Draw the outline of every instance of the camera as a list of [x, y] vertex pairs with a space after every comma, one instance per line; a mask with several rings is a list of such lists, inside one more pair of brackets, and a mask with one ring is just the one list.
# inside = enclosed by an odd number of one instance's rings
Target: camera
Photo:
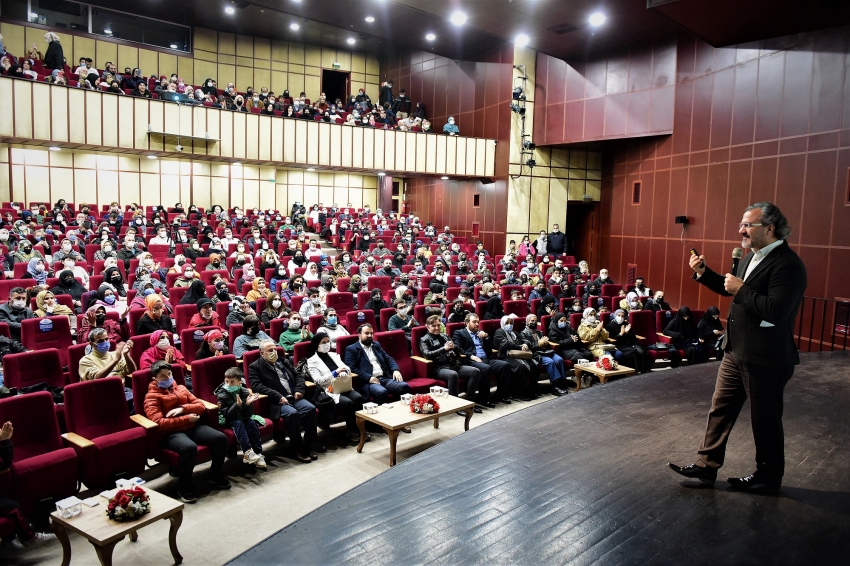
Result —
[[175, 150], [178, 152], [182, 152], [184, 148], [183, 147], [183, 146], [179, 144], [175, 146]]

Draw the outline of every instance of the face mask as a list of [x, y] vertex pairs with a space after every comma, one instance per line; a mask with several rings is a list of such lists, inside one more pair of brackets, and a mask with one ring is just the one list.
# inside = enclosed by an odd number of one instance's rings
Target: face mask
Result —
[[109, 351], [110, 347], [110, 343], [111, 342], [107, 341], [106, 342], [98, 343], [96, 344], [95, 349], [101, 354], [105, 354]]
[[186, 270], [184, 274], [184, 277], [187, 278], [192, 278], [194, 275], [194, 271], [192, 270]]
[[275, 308], [280, 308], [281, 304], [281, 301], [279, 300], [276, 300], [272, 301], [272, 306]]
[[62, 248], [63, 251], [66, 252], [66, 253], [71, 251], [72, 247], [71, 245], [63, 245]]
[[333, 325], [337, 324], [338, 321], [338, 317], [336, 316], [329, 316], [327, 320], [328, 322], [328, 324]]
[[330, 343], [328, 342], [329, 343], [320, 344], [318, 347], [318, 352], [324, 354], [329, 352], [330, 350]]
[[278, 354], [276, 350], [273, 350], [269, 353], [264, 355], [264, 358], [270, 363], [274, 363], [276, 362], [278, 358]]
[[31, 253], [32, 249], [32, 247], [30, 246], [25, 246], [23, 249], [24, 253], [27, 254]]
[[225, 385], [225, 390], [231, 393], [235, 393], [239, 391], [242, 387], [239, 385]]
[[112, 252], [112, 246], [104, 246], [103, 249], [104, 252], [107, 253]]
[[154, 293], [154, 289], [152, 288], [148, 288], [143, 291], [143, 296], [147, 297], [148, 296]]
[[399, 315], [404, 316], [407, 314], [408, 310], [407, 308], [402, 308], [397, 311]]
[[13, 300], [12, 303], [12, 307], [16, 309], [23, 309], [25, 306], [25, 302], [22, 298], [18, 300]]
[[558, 323], [558, 328], [565, 328], [567, 324], [565, 321], [562, 321]]
[[587, 318], [587, 322], [590, 324], [594, 324], [598, 321], [597, 320], [595, 316], [591, 316]]
[[512, 332], [513, 328], [513, 325], [506, 325], [504, 328], [505, 331], [508, 332]]
[[107, 304], [111, 305], [115, 303], [115, 299], [116, 300], [114, 295], [109, 295], [104, 298], [104, 300]]
[[157, 384], [159, 388], [163, 389], [167, 389], [171, 387], [173, 385], [174, 381], [173, 377], [169, 377], [169, 379], [164, 381], [158, 381]]
[[44, 265], [40, 264], [38, 264], [37, 266], [36, 264], [35, 270], [38, 272], [43, 272], [45, 268], [44, 269]]
[[320, 304], [320, 300], [319, 297], [315, 297], [311, 298], [311, 303], [314, 305], [318, 305]]
[[96, 323], [99, 327], [103, 325], [106, 319], [106, 315], [104, 314], [96, 314]]
[[4, 233], [5, 234], [0, 234], [0, 240], [5, 241], [6, 241], [9, 239], [9, 235]]
[[157, 344], [157, 348], [161, 350], [167, 350], [170, 345], [170, 341], [166, 338], [164, 338], [159, 340]]
[[222, 350], [224, 346], [224, 342], [222, 341], [214, 341], [212, 344], [214, 350], [218, 351]]
[[624, 317], [620, 316], [618, 316], [617, 318], [616, 316], [616, 321], [618, 324], [622, 324], [624, 321], [625, 320]]
[[128, 249], [133, 249], [135, 246], [135, 242], [127, 242], [124, 246]]

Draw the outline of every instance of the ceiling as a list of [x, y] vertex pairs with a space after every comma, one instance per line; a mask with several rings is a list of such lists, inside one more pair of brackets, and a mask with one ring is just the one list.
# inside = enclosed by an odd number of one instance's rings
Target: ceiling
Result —
[[[87, 0], [92, 4], [191, 26], [196, 26], [228, 32], [366, 52], [384, 58], [403, 49], [427, 50], [449, 58], [473, 60], [513, 39], [521, 32], [530, 36], [530, 47], [562, 59], [573, 60], [623, 47], [633, 43], [676, 35], [686, 28], [716, 46], [738, 43], [850, 23], [850, 0], [431, 0], [200, 0], [121, 0]], [[586, 23], [589, 15], [598, 9], [607, 15], [607, 21], [597, 29]], [[457, 8], [469, 16], [465, 25], [456, 28], [448, 19]], [[235, 15], [224, 14], [224, 6], [234, 6]], [[298, 32], [288, 28], [293, 21], [300, 24]], [[436, 41], [425, 40], [426, 33], [435, 33]], [[375, 17], [374, 23], [365, 22], [365, 16]], [[356, 44], [348, 45], [347, 40], [353, 37]]]

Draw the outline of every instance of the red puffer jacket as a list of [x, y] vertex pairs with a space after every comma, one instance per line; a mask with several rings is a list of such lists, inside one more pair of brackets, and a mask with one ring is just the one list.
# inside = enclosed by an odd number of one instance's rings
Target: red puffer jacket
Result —
[[[205, 407], [185, 386], [175, 385], [167, 389], [159, 388], [156, 380], [152, 380], [149, 386], [144, 403], [145, 414], [148, 419], [158, 424], [158, 430], [161, 437], [173, 433], [188, 430], [197, 424], [190, 422], [189, 414], [202, 415], [205, 411]], [[173, 409], [183, 407], [183, 413], [176, 417], [165, 417], [167, 413]]]

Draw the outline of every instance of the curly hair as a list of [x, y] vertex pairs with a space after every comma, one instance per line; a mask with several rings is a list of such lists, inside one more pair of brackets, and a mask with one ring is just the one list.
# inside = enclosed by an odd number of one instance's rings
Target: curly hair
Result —
[[773, 225], [775, 229], [775, 234], [777, 238], [783, 240], [788, 238], [791, 233], [791, 229], [786, 218], [780, 210], [775, 204], [768, 202], [757, 202], [748, 207], [746, 211], [757, 209], [761, 209], [761, 223], [765, 225]]

